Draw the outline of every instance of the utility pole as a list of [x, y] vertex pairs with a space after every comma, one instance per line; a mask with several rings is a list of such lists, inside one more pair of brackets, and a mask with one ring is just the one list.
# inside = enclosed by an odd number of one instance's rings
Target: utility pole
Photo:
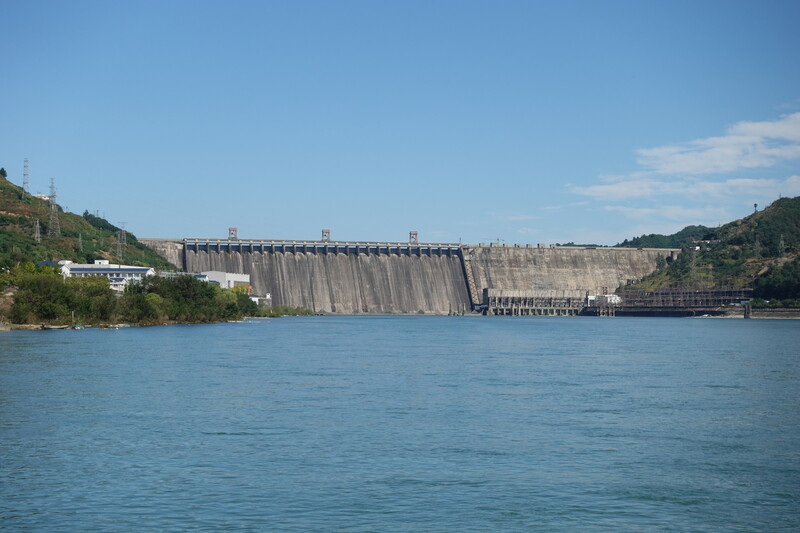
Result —
[[48, 228], [48, 236], [53, 237], [57, 237], [61, 235], [58, 211], [58, 207], [56, 201], [56, 189], [53, 178], [51, 178], [50, 193], [50, 218]]

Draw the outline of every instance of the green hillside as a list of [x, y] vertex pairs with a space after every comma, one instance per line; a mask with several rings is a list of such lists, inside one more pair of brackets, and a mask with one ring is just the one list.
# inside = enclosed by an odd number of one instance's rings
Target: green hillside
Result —
[[[50, 202], [23, 194], [22, 188], [8, 181], [4, 171], [0, 171], [0, 268], [11, 267], [26, 262], [69, 260], [82, 263], [90, 263], [97, 259], [107, 259], [118, 263], [174, 270], [174, 266], [137, 241], [136, 237], [130, 233], [126, 234], [126, 244], [122, 249], [121, 257], [117, 256], [117, 234], [118, 228], [104, 219], [85, 212], [83, 216], [65, 212], [58, 206], [60, 236], [48, 236], [50, 216]], [[40, 225], [41, 243], [34, 240], [36, 219]]]
[[690, 226], [671, 236], [650, 235], [624, 241], [621, 245], [642, 247], [642, 243], [657, 247], [679, 247], [683, 250], [678, 258], [635, 286], [638, 289], [652, 289], [672, 286], [706, 288], [736, 287], [741, 288], [753, 288], [755, 297], [766, 299], [800, 299], [800, 197], [779, 199], [763, 210], [716, 228], [705, 228], [701, 226]]
[[633, 238], [629, 240], [625, 239], [622, 243], [617, 244], [618, 247], [649, 248], [679, 248], [685, 245], [690, 244], [697, 240], [703, 240], [713, 229], [700, 225], [695, 225], [686, 227], [680, 231], [672, 235], [651, 234]]

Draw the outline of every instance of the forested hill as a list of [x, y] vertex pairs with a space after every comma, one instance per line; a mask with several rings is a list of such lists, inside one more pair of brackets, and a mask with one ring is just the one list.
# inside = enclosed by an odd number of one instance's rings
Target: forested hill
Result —
[[648, 248], [678, 248], [698, 240], [702, 240], [712, 231], [712, 228], [700, 225], [688, 226], [676, 233], [671, 235], [651, 234], [624, 240], [623, 242], [615, 245], [619, 247]]
[[624, 241], [618, 246], [646, 247], [681, 247], [682, 252], [679, 258], [644, 281], [639, 288], [655, 288], [667, 286], [677, 286], [707, 288], [729, 286], [754, 288], [756, 297], [778, 299], [800, 299], [800, 197], [779, 199], [764, 209], [746, 217], [715, 228], [707, 228], [703, 226], [689, 226], [674, 235], [647, 235]]
[[[57, 205], [60, 230], [60, 236], [48, 236], [50, 217], [50, 202], [23, 193], [22, 188], [8, 181], [4, 170], [0, 169], [0, 268], [9, 267], [30, 261], [35, 262], [47, 260], [56, 261], [64, 259], [88, 264], [97, 259], [105, 259], [124, 264], [148, 266], [172, 270], [176, 268], [142, 244], [130, 232], [125, 235], [126, 244], [122, 248], [121, 258], [117, 256], [117, 233], [120, 229], [103, 218], [84, 212], [83, 216], [65, 212]], [[40, 227], [41, 243], [35, 240], [35, 226], [38, 219]]]

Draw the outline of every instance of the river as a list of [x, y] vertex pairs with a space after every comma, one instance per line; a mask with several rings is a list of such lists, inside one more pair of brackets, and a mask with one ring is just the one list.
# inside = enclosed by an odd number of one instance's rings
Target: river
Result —
[[257, 320], [241, 323], [99, 330], [0, 333], [0, 531], [259, 531], [380, 532], [421, 531], [767, 531], [800, 529], [800, 322], [788, 320], [621, 318], [561, 318], [325, 316]]

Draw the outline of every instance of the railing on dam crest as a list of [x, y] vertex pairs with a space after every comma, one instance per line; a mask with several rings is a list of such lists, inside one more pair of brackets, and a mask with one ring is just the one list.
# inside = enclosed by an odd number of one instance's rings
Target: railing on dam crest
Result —
[[266, 253], [294, 253], [362, 255], [459, 256], [461, 247], [459, 244], [449, 243], [369, 242], [365, 241], [326, 241], [280, 240], [235, 240], [213, 239], [183, 239], [186, 252]]

